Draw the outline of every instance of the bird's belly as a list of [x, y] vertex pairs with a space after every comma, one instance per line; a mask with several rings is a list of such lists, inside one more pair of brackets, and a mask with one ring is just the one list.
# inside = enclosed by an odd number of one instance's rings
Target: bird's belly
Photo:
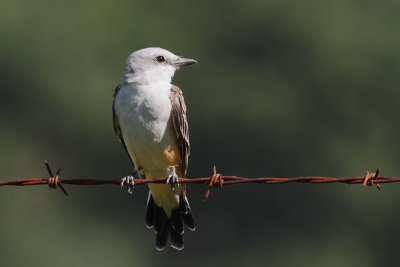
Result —
[[118, 115], [123, 137], [129, 153], [135, 164], [136, 168], [141, 169], [145, 172], [147, 178], [151, 179], [156, 178], [164, 178], [167, 174], [167, 167], [179, 165], [181, 162], [179, 148], [177, 144], [176, 135], [170, 115], [171, 111], [171, 106], [168, 98], [168, 103], [163, 103], [160, 101], [151, 105], [135, 105], [135, 102], [128, 105], [119, 105], [125, 110], [120, 110]]
[[146, 131], [140, 131], [137, 127], [135, 130], [136, 134], [129, 134], [128, 138], [124, 137], [129, 153], [133, 160], [137, 168], [142, 169], [145, 173], [147, 178], [151, 179], [158, 178], [163, 178], [167, 176], [167, 168], [170, 166], [176, 166], [181, 164], [180, 156], [178, 147], [175, 140], [167, 135], [173, 134], [172, 129], [166, 131], [163, 140], [157, 140], [151, 137], [151, 132], [146, 136]]
[[[140, 169], [140, 173], [143, 173], [147, 179], [166, 178], [169, 174], [169, 166], [177, 166], [175, 170], [178, 176], [182, 178], [181, 160], [174, 130], [171, 121], [167, 121], [162, 139], [158, 139], [151, 127], [149, 128], [136, 122], [133, 121], [127, 132], [127, 137], [124, 137], [130, 156], [135, 164], [136, 168]], [[167, 215], [170, 216], [173, 209], [179, 205], [179, 197], [181, 190], [180, 186], [176, 190], [172, 192], [170, 185], [164, 184], [148, 184], [155, 202], [159, 207], [163, 207]]]

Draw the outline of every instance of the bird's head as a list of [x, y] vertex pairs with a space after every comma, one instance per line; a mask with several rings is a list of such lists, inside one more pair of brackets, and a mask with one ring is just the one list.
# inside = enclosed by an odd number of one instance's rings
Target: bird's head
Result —
[[123, 77], [123, 83], [130, 83], [135, 82], [139, 83], [160, 82], [165, 82], [170, 83], [175, 71], [181, 67], [197, 63], [195, 60], [181, 57], [174, 54], [164, 49], [163, 48], [151, 48], [145, 48], [134, 52], [127, 58], [126, 67]]

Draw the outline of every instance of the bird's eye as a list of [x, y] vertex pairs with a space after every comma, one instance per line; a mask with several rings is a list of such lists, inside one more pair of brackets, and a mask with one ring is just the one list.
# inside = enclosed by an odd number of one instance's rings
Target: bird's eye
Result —
[[160, 62], [165, 62], [165, 58], [162, 56], [157, 56], [156, 58], [157, 62], [162, 63]]

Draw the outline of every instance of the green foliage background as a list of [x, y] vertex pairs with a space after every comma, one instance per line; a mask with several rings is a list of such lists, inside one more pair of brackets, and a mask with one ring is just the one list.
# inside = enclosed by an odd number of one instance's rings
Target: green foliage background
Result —
[[[91, 178], [114, 179], [131, 173], [130, 162], [114, 135], [111, 118], [112, 93], [122, 74], [126, 57], [133, 51], [147, 46], [160, 46], [178, 54], [197, 59], [200, 64], [178, 71], [173, 82], [183, 89], [187, 104], [192, 146], [189, 177], [202, 177], [210, 174], [214, 163], [221, 173], [252, 177], [263, 176], [287, 177], [304, 175], [357, 176], [381, 166], [384, 175], [399, 176], [400, 122], [398, 114], [400, 75], [399, 1], [280, 1], [276, 0], [218, 1], [40, 1], [2, 0], [0, 4], [0, 180], [47, 176], [41, 160], [48, 159], [54, 168], [60, 166], [64, 178]], [[158, 253], [154, 248], [154, 233], [145, 227], [144, 217], [147, 188], [138, 185], [133, 197], [127, 197], [125, 192], [111, 186], [83, 187], [67, 186], [70, 198], [44, 186], [24, 188], [0, 187], [0, 266], [182, 266], [232, 265], [263, 266], [394, 266], [398, 262], [400, 214], [399, 184], [383, 185], [382, 192], [361, 186], [292, 184], [259, 186], [247, 185], [227, 187], [213, 193], [205, 205], [201, 200], [205, 187], [189, 185], [189, 194], [198, 226], [195, 232], [185, 231], [185, 250], [179, 253], [170, 249]]]

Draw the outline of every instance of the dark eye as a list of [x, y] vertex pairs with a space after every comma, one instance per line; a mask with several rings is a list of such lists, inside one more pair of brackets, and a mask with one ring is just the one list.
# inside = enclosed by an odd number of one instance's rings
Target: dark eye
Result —
[[156, 58], [157, 62], [161, 62], [159, 63], [164, 62], [165, 62], [165, 58], [162, 56], [157, 56]]

